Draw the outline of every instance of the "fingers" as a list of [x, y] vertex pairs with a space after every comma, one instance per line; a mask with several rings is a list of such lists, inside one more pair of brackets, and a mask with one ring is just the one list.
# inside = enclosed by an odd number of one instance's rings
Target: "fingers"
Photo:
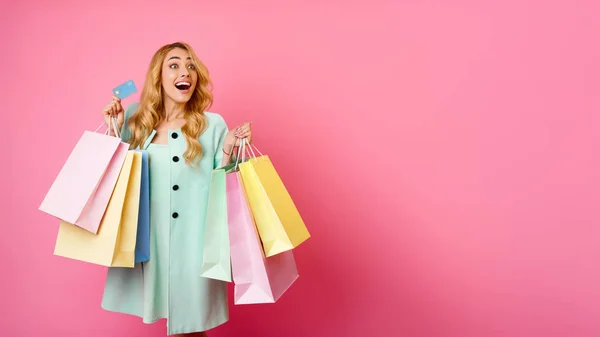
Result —
[[103, 112], [104, 115], [111, 116], [112, 114], [113, 105], [112, 103], [104, 107]]
[[103, 114], [110, 116], [116, 116], [123, 112], [124, 110], [122, 106], [121, 101], [118, 97], [113, 96], [112, 98], [112, 102], [106, 106], [103, 110]]
[[246, 131], [248, 132], [240, 132], [240, 133], [236, 135], [236, 139], [237, 138], [241, 139], [248, 138], [251, 136], [251, 131]]
[[118, 114], [122, 112], [123, 112], [123, 108], [121, 104], [120, 100], [115, 102], [115, 113]]
[[123, 108], [121, 103], [121, 99], [113, 95], [112, 98], [112, 104], [114, 107], [114, 112], [113, 112], [115, 115], [123, 111]]
[[241, 146], [241, 139], [239, 138], [235, 138], [234, 142], [231, 145], [225, 146], [227, 150], [228, 151], [232, 153], [236, 151], [238, 150], [235, 150]]
[[235, 136], [238, 138], [247, 138], [251, 136], [251, 122], [247, 123], [245, 123], [241, 126], [240, 126], [236, 129]]

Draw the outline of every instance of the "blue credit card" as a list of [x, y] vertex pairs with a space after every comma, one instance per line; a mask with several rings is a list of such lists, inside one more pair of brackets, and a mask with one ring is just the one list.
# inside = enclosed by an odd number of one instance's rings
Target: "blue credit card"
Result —
[[131, 80], [130, 80], [126, 82], [113, 89], [113, 94], [117, 97], [121, 99], [123, 99], [131, 95], [137, 91], [137, 89], [133, 81]]

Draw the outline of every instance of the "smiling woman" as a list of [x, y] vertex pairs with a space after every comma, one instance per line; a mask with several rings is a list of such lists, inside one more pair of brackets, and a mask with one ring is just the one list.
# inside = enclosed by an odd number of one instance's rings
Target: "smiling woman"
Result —
[[110, 117], [117, 116], [122, 140], [130, 143], [131, 147], [148, 151], [150, 184], [150, 261], [136, 264], [134, 268], [109, 268], [102, 304], [103, 309], [139, 316], [146, 323], [152, 323], [160, 319], [167, 319], [167, 334], [192, 334], [205, 337], [205, 331], [227, 322], [229, 316], [227, 303], [225, 282], [201, 277], [203, 231], [209, 184], [212, 170], [231, 161], [230, 155], [241, 139], [251, 137], [250, 123], [246, 123], [229, 131], [225, 121], [219, 114], [207, 111], [212, 102], [209, 73], [188, 44], [174, 43], [160, 48], [151, 59], [139, 104], [133, 104], [124, 111], [119, 99], [115, 98], [103, 111], [107, 124]]
[[[186, 52], [182, 49], [177, 48], [170, 51], [167, 60], [168, 70], [164, 71], [162, 76], [163, 83], [168, 83], [175, 78], [174, 85], [177, 88], [178, 92], [173, 91], [169, 86], [165, 87], [166, 94], [170, 96], [171, 99], [180, 102], [187, 102], [191, 97], [191, 93], [194, 89], [198, 75], [195, 71], [196, 67], [190, 56], [185, 56]], [[178, 76], [180, 72], [180, 68], [188, 69], [182, 77]]]
[[[131, 131], [131, 141], [132, 147], [142, 146], [150, 134], [153, 127], [158, 126], [156, 137], [152, 139], [154, 143], [164, 143], [168, 140], [166, 131], [170, 129], [180, 129], [190, 146], [184, 155], [186, 162], [195, 164], [202, 154], [203, 149], [198, 140], [200, 133], [204, 131], [207, 123], [205, 114], [200, 113], [211, 107], [213, 97], [210, 90], [211, 83], [208, 71], [189, 46], [181, 42], [161, 48], [154, 56], [149, 67], [140, 103], [141, 109], [133, 115], [129, 124]], [[163, 110], [171, 112], [165, 115], [159, 112]], [[162, 102], [158, 97], [164, 98]], [[163, 83], [159, 87], [157, 83]]]

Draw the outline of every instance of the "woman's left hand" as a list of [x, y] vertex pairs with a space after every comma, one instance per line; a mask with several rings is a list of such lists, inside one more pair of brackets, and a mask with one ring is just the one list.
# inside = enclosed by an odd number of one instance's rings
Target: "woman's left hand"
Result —
[[252, 137], [251, 122], [247, 122], [237, 127], [232, 129], [227, 133], [226, 138], [224, 144], [225, 151], [229, 152], [231, 150], [235, 147], [239, 146], [241, 143], [241, 139], [247, 139], [248, 143], [251, 143]]

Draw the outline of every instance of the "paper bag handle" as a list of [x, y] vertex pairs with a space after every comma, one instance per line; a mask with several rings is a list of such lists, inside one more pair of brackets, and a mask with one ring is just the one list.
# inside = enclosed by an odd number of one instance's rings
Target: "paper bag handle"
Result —
[[[110, 120], [111, 121], [110, 125], [107, 126], [107, 129], [104, 134], [107, 135], [109, 134], [109, 131], [112, 125], [112, 127], [116, 136], [120, 138], [120, 131], [118, 130], [117, 123], [117, 118], [113, 116]], [[105, 125], [104, 121], [94, 132], [98, 132], [98, 131], [101, 127]]]
[[[249, 143], [247, 139], [245, 138], [240, 140], [240, 145], [238, 148], [238, 150], [236, 158], [235, 169], [233, 170], [237, 170], [239, 162], [240, 163], [245, 161], [246, 150], [246, 146], [248, 146], [250, 156], [248, 157], [256, 159], [257, 158], [252, 147], [258, 152], [260, 156], [264, 156], [263, 155], [257, 147]], [[241, 162], [240, 160], [241, 157]]]
[[254, 147], [259, 154], [260, 156], [264, 156], [263, 155], [255, 145], [251, 144], [246, 138], [242, 139], [243, 143], [244, 143], [248, 144], [248, 148], [252, 154], [253, 158], [256, 158], [256, 155], [253, 150], [252, 147]]

